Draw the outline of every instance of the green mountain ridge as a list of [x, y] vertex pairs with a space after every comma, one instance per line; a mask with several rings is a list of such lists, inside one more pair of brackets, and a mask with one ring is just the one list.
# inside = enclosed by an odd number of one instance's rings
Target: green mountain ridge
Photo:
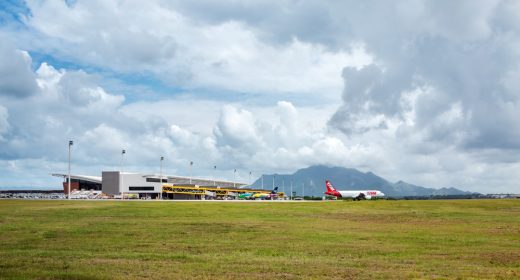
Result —
[[371, 172], [362, 172], [356, 169], [340, 167], [332, 167], [321, 165], [316, 165], [298, 170], [292, 174], [269, 174], [263, 175], [254, 182], [251, 186], [254, 188], [262, 188], [262, 180], [264, 189], [272, 189], [274, 185], [279, 187], [278, 191], [283, 191], [286, 193], [291, 193], [291, 182], [292, 184], [292, 191], [299, 195], [323, 196], [325, 189], [325, 181], [329, 180], [335, 188], [342, 190], [379, 190], [391, 197], [416, 196], [447, 195], [458, 195], [471, 194], [471, 192], [466, 192], [453, 187], [436, 189], [419, 186], [400, 181], [393, 183], [386, 180]]

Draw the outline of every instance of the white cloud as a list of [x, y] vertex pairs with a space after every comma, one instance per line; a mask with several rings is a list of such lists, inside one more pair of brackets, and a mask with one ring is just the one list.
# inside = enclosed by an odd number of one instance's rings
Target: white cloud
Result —
[[110, 154], [114, 155], [119, 153], [123, 148], [128, 147], [130, 141], [130, 137], [117, 129], [109, 126], [102, 122], [101, 124], [91, 129], [86, 131], [81, 135], [78, 141], [80, 145], [84, 145], [90, 148], [89, 153], [92, 158], [98, 158], [102, 155]]
[[[194, 161], [199, 170], [194, 175], [206, 176], [213, 165], [217, 165], [220, 172], [237, 168], [245, 181], [243, 170], [268, 170], [272, 168], [282, 168], [286, 170], [299, 167], [300, 160], [312, 161], [309, 155], [315, 140], [323, 137], [323, 124], [332, 111], [324, 110], [319, 118], [314, 117], [315, 109], [304, 108], [305, 116], [301, 117], [298, 109], [291, 102], [281, 101], [271, 106], [252, 106], [247, 109], [240, 105], [227, 105], [223, 102], [174, 99], [123, 104], [124, 97], [106, 92], [98, 83], [96, 77], [81, 71], [57, 69], [43, 62], [34, 74], [39, 88], [35, 94], [22, 100], [11, 100], [7, 106], [12, 113], [12, 128], [23, 133], [16, 133], [5, 137], [7, 157], [15, 158], [10, 165], [18, 168], [10, 170], [10, 174], [29, 166], [24, 163], [31, 161], [58, 162], [49, 173], [64, 171], [66, 167], [67, 143], [69, 139], [74, 140], [73, 153], [75, 172], [80, 173], [98, 172], [103, 169], [115, 169], [120, 165], [120, 149], [126, 149], [125, 170], [153, 171], [159, 156], [165, 156], [170, 164], [169, 173], [187, 173], [186, 162]], [[2, 119], [7, 119], [7, 110], [2, 108]], [[208, 116], [214, 116], [215, 123], [207, 122]], [[26, 114], [27, 107], [33, 108], [30, 115]], [[207, 116], [199, 116], [204, 112], [209, 112]]]
[[246, 149], [248, 150], [258, 148], [264, 145], [258, 136], [259, 134], [254, 118], [251, 112], [234, 107], [235, 106], [228, 105], [223, 108], [214, 132], [220, 145], [238, 148], [239, 149]]
[[7, 133], [9, 129], [10, 125], [9, 127], [8, 116], [9, 116], [8, 111], [6, 108], [0, 105], [0, 142], [5, 141], [5, 139], [3, 135]]
[[[354, 167], [372, 171], [386, 178], [437, 187], [455, 186], [478, 191], [517, 191], [518, 158], [520, 143], [519, 77], [520, 44], [519, 5], [512, 1], [460, 1], [453, 3], [434, 1], [367, 2], [249, 1], [244, 3], [201, 1], [156, 1], [143, 3], [134, 1], [80, 1], [71, 6], [59, 1], [28, 1], [31, 13], [23, 19], [23, 28], [13, 29], [11, 24], [0, 28], [14, 43], [0, 46], [0, 72], [6, 74], [0, 80], [0, 129], [2, 172], [13, 175], [41, 164], [48, 170], [65, 169], [66, 143], [70, 139], [77, 141], [74, 150], [77, 167], [88, 173], [118, 167], [122, 147], [127, 149], [127, 168], [145, 172], [157, 170], [159, 156], [166, 156], [168, 172], [186, 174], [190, 160], [195, 162], [194, 175], [207, 176], [218, 166], [215, 176], [232, 177], [231, 169], [239, 168], [239, 178], [245, 179], [246, 170], [261, 172], [283, 172], [318, 163]], [[39, 53], [38, 61], [50, 60], [31, 70], [31, 52]], [[120, 88], [105, 86], [110, 78], [124, 85]], [[130, 81], [135, 77], [153, 82]], [[73, 65], [67, 70], [55, 65]], [[166, 87], [159, 94], [154, 87]]]
[[0, 45], [0, 96], [4, 95], [9, 97], [20, 98], [28, 96], [34, 93], [37, 89], [34, 79], [34, 74], [31, 70], [31, 60], [26, 52], [14, 49], [13, 45], [11, 44], [11, 40], [2, 34], [0, 34], [0, 40], [3, 42]]
[[118, 71], [134, 73], [152, 73], [168, 84], [199, 88], [217, 87], [221, 89], [250, 93], [281, 93], [313, 94], [317, 92], [330, 99], [337, 99], [337, 93], [341, 88], [342, 82], [337, 73], [346, 65], [359, 67], [371, 62], [370, 56], [364, 52], [362, 47], [355, 44], [347, 46], [343, 49], [332, 50], [318, 43], [303, 42], [296, 37], [285, 43], [274, 45], [262, 41], [254, 29], [240, 21], [228, 20], [213, 25], [188, 18], [159, 1], [147, 1], [147, 8], [143, 9], [131, 2], [115, 3], [104, 1], [81, 1], [70, 7], [63, 2], [29, 2], [32, 14], [26, 18], [27, 25], [46, 35], [46, 40], [52, 43], [30, 47], [36, 50], [50, 48], [57, 40], [61, 45], [50, 50], [64, 57], [71, 57], [82, 62]]
[[[238, 166], [244, 169], [251, 169], [289, 171], [308, 165], [321, 163], [326, 164], [344, 164], [349, 150], [340, 139], [326, 134], [324, 123], [331, 114], [326, 110], [311, 110], [301, 108], [304, 113], [312, 112], [309, 116], [314, 123], [303, 122], [306, 117], [300, 117], [301, 113], [292, 103], [285, 101], [279, 101], [275, 108], [264, 108], [269, 111], [270, 117], [264, 117], [263, 108], [254, 108], [250, 111], [232, 106], [225, 106], [222, 111], [221, 116], [214, 130], [216, 145], [220, 149], [220, 154], [228, 163], [224, 163], [225, 166]], [[323, 119], [313, 117], [316, 113], [322, 111]]]

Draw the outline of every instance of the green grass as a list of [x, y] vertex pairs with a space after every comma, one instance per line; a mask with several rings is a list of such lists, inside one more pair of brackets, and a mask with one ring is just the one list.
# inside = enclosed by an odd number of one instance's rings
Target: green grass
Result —
[[473, 278], [520, 279], [520, 200], [385, 201], [289, 203], [141, 202], [135, 201], [34, 201], [0, 200], [0, 279], [130, 279], [134, 278], [169, 279], [360, 279], [414, 278], [463, 279]]

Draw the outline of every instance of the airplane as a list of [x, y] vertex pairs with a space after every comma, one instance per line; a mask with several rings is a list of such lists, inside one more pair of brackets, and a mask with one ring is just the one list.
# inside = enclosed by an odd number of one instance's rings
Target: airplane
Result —
[[251, 196], [254, 194], [252, 193], [242, 193], [238, 195], [238, 199], [251, 199]]
[[323, 194], [334, 196], [338, 198], [353, 198], [354, 200], [369, 199], [376, 197], [377, 198], [386, 196], [385, 195], [385, 194], [379, 191], [375, 190], [364, 190], [340, 191], [336, 190], [328, 180], [326, 180], [326, 185], [327, 191]]
[[275, 187], [269, 194], [263, 193], [257, 193], [251, 196], [250, 199], [257, 199], [266, 200], [270, 200], [278, 198], [278, 194], [277, 193], [278, 187]]

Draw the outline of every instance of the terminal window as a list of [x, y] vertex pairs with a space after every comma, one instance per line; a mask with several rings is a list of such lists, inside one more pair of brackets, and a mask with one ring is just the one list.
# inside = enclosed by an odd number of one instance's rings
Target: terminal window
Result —
[[131, 191], [153, 191], [154, 189], [154, 187], [152, 186], [130, 186], [129, 189]]
[[[146, 178], [146, 182], [160, 182], [160, 179], [158, 178]], [[164, 183], [167, 183], [167, 179], [162, 179], [163, 184]]]

